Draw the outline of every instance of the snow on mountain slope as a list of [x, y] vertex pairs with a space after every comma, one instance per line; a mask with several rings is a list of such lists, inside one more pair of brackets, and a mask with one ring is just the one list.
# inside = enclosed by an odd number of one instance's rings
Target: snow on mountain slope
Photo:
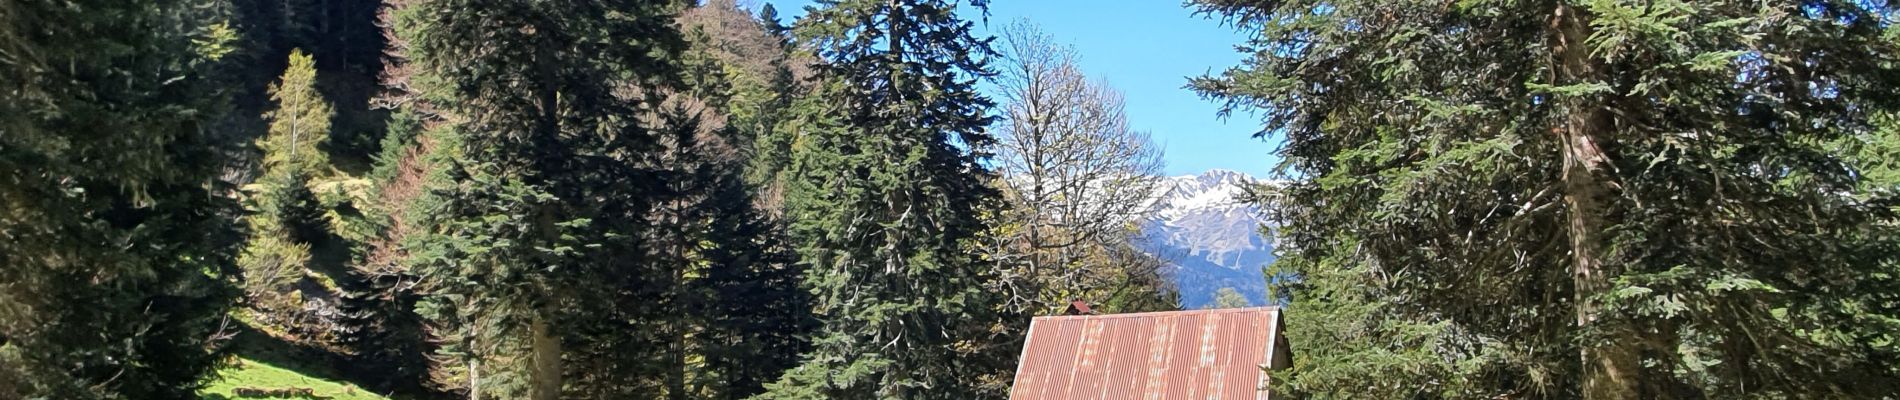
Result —
[[1265, 280], [1261, 269], [1274, 260], [1272, 243], [1259, 231], [1266, 218], [1258, 208], [1240, 200], [1247, 188], [1262, 182], [1242, 173], [1224, 170], [1211, 170], [1200, 175], [1171, 177], [1162, 180], [1150, 205], [1154, 211], [1144, 225], [1143, 236], [1138, 242], [1148, 251], [1170, 262], [1169, 272], [1179, 288], [1183, 306], [1192, 309], [1211, 304], [1214, 292], [1223, 287], [1234, 287], [1256, 305], [1265, 305]]

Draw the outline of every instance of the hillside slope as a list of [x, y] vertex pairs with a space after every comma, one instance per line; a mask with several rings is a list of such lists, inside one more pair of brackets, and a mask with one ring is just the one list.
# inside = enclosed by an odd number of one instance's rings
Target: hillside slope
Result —
[[312, 396], [305, 397], [338, 400], [386, 400], [386, 398], [347, 382], [336, 381], [308, 375], [301, 372], [250, 359], [238, 358], [235, 363], [219, 371], [219, 377], [199, 393], [202, 400], [240, 399], [249, 397], [236, 395], [239, 388], [268, 390], [301, 389], [311, 389]]

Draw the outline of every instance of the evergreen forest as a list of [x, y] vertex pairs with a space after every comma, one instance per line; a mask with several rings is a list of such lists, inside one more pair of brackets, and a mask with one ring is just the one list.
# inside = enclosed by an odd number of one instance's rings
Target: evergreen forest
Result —
[[[1079, 300], [1101, 314], [1182, 310], [1167, 258], [1137, 244], [1162, 174], [1162, 145], [1130, 121], [1124, 93], [1083, 70], [1077, 49], [1031, 20], [992, 19], [989, 3], [1055, 0], [816, 0], [800, 11], [736, 0], [0, 0], [0, 400], [372, 399], [1007, 399], [1033, 317], [1059, 315]], [[1280, 306], [1293, 358], [1265, 387], [1277, 399], [1900, 399], [1900, 3], [1878, 0], [1193, 0], [1179, 5], [1246, 38], [1230, 45], [1239, 61], [1173, 80], [1273, 146], [1276, 178], [1245, 196], [1268, 214], [1277, 260], [1264, 266], [1270, 304], [1254, 304], [1230, 287], [1215, 293], [1215, 307]], [[1062, 2], [1067, 7], [1117, 7], [1124, 0]]]

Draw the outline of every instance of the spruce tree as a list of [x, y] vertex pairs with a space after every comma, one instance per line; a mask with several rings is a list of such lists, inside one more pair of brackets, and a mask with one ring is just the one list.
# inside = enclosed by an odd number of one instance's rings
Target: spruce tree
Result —
[[703, 278], [694, 281], [692, 289], [709, 298], [701, 310], [704, 317], [699, 339], [703, 343], [698, 352], [705, 364], [693, 368], [702, 372], [700, 380], [707, 398], [741, 399], [762, 393], [783, 372], [797, 366], [801, 355], [810, 348], [809, 334], [815, 330], [817, 322], [810, 313], [813, 297], [800, 286], [802, 271], [791, 249], [785, 244], [783, 226], [763, 216], [763, 211], [753, 208], [752, 195], [757, 191], [733, 178], [719, 183], [711, 193], [717, 204], [705, 235], [714, 243], [701, 256], [710, 267]]
[[212, 35], [215, 24], [195, 18], [184, 1], [87, 1], [6, 2], [0, 9], [0, 129], [0, 249], [0, 398], [121, 399], [193, 399], [221, 355], [218, 341], [229, 333], [222, 321], [229, 300], [235, 205], [227, 195], [234, 189], [217, 178], [225, 166], [218, 137], [208, 125], [222, 111], [222, 95], [204, 73], [228, 46], [229, 35]]
[[808, 295], [798, 284], [799, 271], [785, 242], [783, 224], [769, 217], [759, 189], [772, 183], [749, 184], [746, 179], [758, 137], [783, 134], [775, 122], [789, 117], [778, 104], [789, 100], [783, 77], [790, 73], [783, 62], [786, 49], [782, 38], [730, 1], [711, 1], [681, 16], [691, 48], [682, 61], [684, 87], [669, 95], [654, 123], [662, 128], [661, 149], [651, 154], [650, 166], [665, 183], [656, 195], [648, 242], [659, 270], [670, 272], [658, 284], [669, 288], [653, 303], [664, 312], [655, 325], [664, 326], [667, 354], [663, 360], [662, 389], [668, 398], [740, 399], [755, 395], [782, 372], [795, 366], [813, 326]]
[[659, 357], [652, 361], [660, 386], [650, 396], [674, 399], [701, 398], [742, 398], [759, 393], [763, 384], [793, 366], [804, 345], [802, 335], [810, 330], [808, 296], [799, 288], [789, 249], [782, 245], [782, 230], [755, 207], [751, 187], [743, 183], [744, 161], [730, 143], [734, 129], [703, 127], [701, 118], [717, 116], [702, 108], [697, 111], [677, 109], [664, 119], [665, 130], [651, 164], [663, 185], [653, 192], [656, 204], [648, 219], [650, 225], [642, 239], [657, 274], [649, 278], [656, 291], [644, 300], [650, 304], [645, 322], [652, 330]]
[[365, 178], [374, 185], [361, 210], [365, 224], [376, 233], [358, 244], [362, 249], [349, 272], [351, 278], [340, 287], [337, 341], [356, 364], [352, 371], [365, 378], [357, 381], [382, 392], [423, 393], [428, 386], [429, 337], [423, 320], [415, 309], [420, 297], [414, 288], [419, 278], [406, 266], [401, 244], [415, 229], [404, 216], [406, 208], [417, 195], [425, 170], [420, 161], [425, 150], [417, 139], [424, 127], [413, 109], [392, 114], [373, 168]]
[[414, 1], [390, 1], [373, 21], [381, 28], [382, 39], [371, 42], [385, 46], [380, 85], [385, 92], [368, 102], [371, 108], [391, 110], [371, 168], [364, 177], [373, 185], [361, 207], [366, 225], [373, 227], [374, 234], [362, 240], [360, 258], [352, 264], [353, 283], [341, 287], [338, 341], [357, 365], [355, 372], [369, 379], [358, 380], [381, 390], [403, 393], [452, 392], [465, 387], [456, 384], [467, 377], [450, 368], [437, 368], [432, 362], [462, 366], [464, 360], [430, 356], [442, 348], [446, 329], [430, 331], [429, 321], [418, 312], [423, 297], [418, 289], [421, 280], [404, 246], [429, 233], [418, 224], [425, 219], [418, 201], [425, 193], [427, 178], [442, 171], [428, 162], [431, 158], [445, 162], [446, 154], [428, 136], [447, 136], [447, 130], [430, 130], [442, 122], [434, 107], [410, 83], [417, 72], [408, 61], [410, 50], [402, 36], [409, 30], [406, 20]]
[[313, 178], [330, 169], [328, 158], [319, 146], [328, 139], [332, 107], [315, 89], [316, 75], [313, 56], [294, 50], [281, 80], [270, 88], [271, 98], [277, 106], [270, 114], [269, 131], [256, 142], [263, 151], [261, 178], [247, 187], [246, 205], [250, 213], [245, 219], [249, 233], [237, 262], [245, 281], [246, 296], [259, 321], [303, 334], [305, 306], [295, 292], [295, 283], [303, 281], [312, 258], [312, 244], [330, 237], [329, 227], [315, 193], [309, 187]]
[[991, 52], [987, 40], [974, 37], [970, 23], [956, 16], [956, 2], [939, 0], [824, 0], [796, 25], [797, 34], [827, 63], [817, 66], [818, 88], [797, 106], [803, 111], [787, 180], [786, 213], [793, 243], [806, 270], [804, 283], [814, 295], [821, 326], [803, 363], [774, 385], [765, 398], [976, 398], [1000, 394], [997, 378], [1016, 349], [1001, 349], [991, 331], [999, 327], [994, 300], [984, 289], [990, 279], [983, 261], [973, 256], [976, 236], [985, 229], [978, 215], [993, 208], [996, 195], [985, 183], [993, 176], [979, 161], [992, 140], [983, 130], [992, 121], [990, 101], [976, 91], [975, 80], [989, 74], [984, 64]]
[[587, 3], [429, 0], [398, 8], [398, 35], [415, 76], [408, 80], [423, 101], [409, 104], [440, 117], [425, 136], [433, 145], [428, 191], [406, 213], [423, 232], [405, 239], [412, 267], [424, 281], [423, 311], [443, 335], [444, 351], [464, 366], [459, 372], [472, 397], [554, 399], [568, 392], [577, 397], [632, 397], [644, 376], [632, 373], [656, 344], [625, 339], [627, 332], [650, 328], [634, 324], [651, 297], [643, 248], [636, 238], [644, 222], [654, 179], [635, 164], [653, 147], [652, 133], [633, 117], [654, 104], [654, 91], [640, 89], [672, 80], [672, 60], [682, 45], [671, 16], [684, 6], [675, 2]]
[[1204, 94], [1225, 101], [1229, 111], [1258, 112], [1266, 133], [1286, 139], [1279, 153], [1294, 184], [1274, 197], [1288, 253], [1274, 269], [1299, 276], [1290, 286], [1289, 337], [1303, 354], [1279, 391], [1319, 398], [1878, 398], [1900, 390], [1893, 335], [1897, 299], [1891, 192], [1863, 191], [1864, 168], [1835, 145], [1873, 133], [1875, 113], [1892, 109], [1900, 80], [1900, 48], [1893, 40], [1894, 4], [1862, 1], [1320, 1], [1202, 0], [1195, 3], [1252, 33], [1243, 65], [1191, 83]]
[[270, 87], [271, 100], [277, 107], [267, 116], [271, 120], [267, 134], [257, 142], [264, 154], [262, 163], [267, 175], [280, 174], [302, 174], [325, 175], [330, 168], [329, 158], [322, 146], [329, 140], [331, 120], [335, 115], [334, 109], [317, 90], [317, 73], [314, 57], [300, 50], [290, 52], [288, 65], [279, 81]]

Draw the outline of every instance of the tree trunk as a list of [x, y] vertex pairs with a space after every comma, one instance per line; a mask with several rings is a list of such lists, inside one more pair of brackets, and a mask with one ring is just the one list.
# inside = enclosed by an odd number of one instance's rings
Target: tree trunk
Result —
[[468, 362], [468, 372], [469, 380], [468, 384], [470, 400], [481, 400], [480, 381], [480, 362], [478, 358], [471, 358]]
[[[550, 319], [555, 315], [552, 304], [541, 304], [530, 322], [531, 369], [530, 374], [530, 399], [535, 400], [559, 400], [562, 387], [562, 351], [560, 339], [551, 332]], [[542, 87], [534, 91], [538, 98], [537, 140], [556, 140], [560, 135], [559, 104], [559, 92], [557, 88]], [[556, 222], [557, 205], [546, 204], [539, 207], [539, 227], [543, 240], [553, 243], [561, 236]], [[554, 46], [542, 45], [536, 53], [535, 60], [544, 82], [553, 82], [555, 56], [551, 53]], [[534, 160], [537, 164], [543, 160]], [[546, 302], [555, 302], [547, 298]]]
[[[670, 339], [667, 370], [665, 381], [666, 399], [671, 400], [687, 400], [685, 387], [687, 369], [685, 353], [686, 347], [685, 322], [682, 320], [693, 313], [685, 308], [685, 295], [683, 288], [687, 282], [685, 268], [672, 268], [669, 292], [676, 311], [684, 311], [683, 315], [666, 323], [667, 331], [666, 336]], [[679, 262], [683, 265], [690, 265], [686, 242], [688, 235], [683, 224], [687, 199], [668, 201], [669, 214], [663, 217], [661, 222], [674, 229], [667, 234], [671, 237], [664, 246], [671, 259]], [[670, 189], [675, 194], [687, 192], [687, 188], [675, 186]], [[688, 151], [676, 147], [675, 152]], [[682, 153], [673, 159], [685, 158]]]
[[666, 379], [667, 400], [684, 400], [688, 398], [685, 387], [685, 376], [687, 367], [685, 361], [685, 347], [683, 343], [686, 339], [676, 323], [669, 337], [675, 342], [670, 345], [671, 350], [668, 356], [670, 366]]
[[[909, 33], [902, 24], [904, 15], [908, 11], [903, 3], [897, 0], [891, 0], [887, 3], [889, 8], [885, 16], [888, 37], [887, 41], [888, 54], [896, 60], [906, 60], [904, 53], [905, 40]], [[905, 71], [902, 63], [887, 63], [891, 72], [891, 81], [888, 91], [898, 99], [902, 98], [901, 94], [904, 89], [903, 83]]]
[[559, 338], [553, 335], [549, 326], [546, 313], [533, 317], [530, 328], [532, 355], [531, 385], [531, 400], [559, 400], [562, 386], [561, 344]]
[[[1615, 120], [1600, 97], [1583, 96], [1563, 100], [1567, 114], [1556, 132], [1561, 144], [1563, 161], [1561, 178], [1567, 214], [1572, 263], [1576, 325], [1579, 331], [1604, 340], [1586, 340], [1580, 346], [1583, 399], [1634, 399], [1640, 397], [1640, 339], [1619, 334], [1628, 330], [1603, 326], [1601, 306], [1593, 299], [1609, 289], [1612, 278], [1619, 274], [1616, 268], [1604, 262], [1606, 252], [1604, 232], [1609, 203], [1615, 190], [1609, 178], [1611, 165], [1602, 148]], [[1569, 85], [1603, 80], [1602, 66], [1590, 56], [1586, 41], [1590, 34], [1587, 18], [1581, 12], [1566, 5], [1559, 5], [1551, 23], [1554, 30], [1557, 85]]]

